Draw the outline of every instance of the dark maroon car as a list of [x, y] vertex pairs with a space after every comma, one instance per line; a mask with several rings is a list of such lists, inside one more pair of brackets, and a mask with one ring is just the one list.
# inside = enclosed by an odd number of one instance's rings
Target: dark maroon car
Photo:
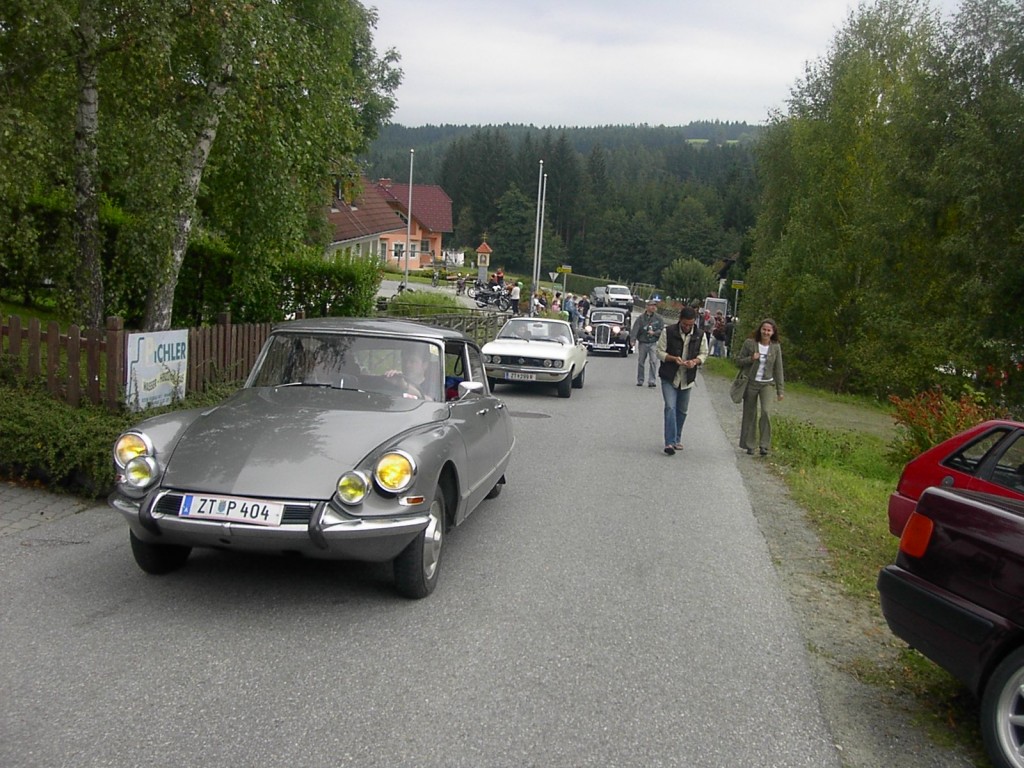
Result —
[[1024, 502], [990, 494], [933, 487], [925, 490], [902, 532], [896, 562], [880, 571], [878, 583], [882, 612], [892, 632], [964, 683], [981, 701], [981, 729], [989, 757], [996, 766], [1024, 768]]
[[1011, 421], [993, 420], [984, 422], [954, 436], [914, 458], [904, 468], [895, 491], [890, 497], [888, 505], [889, 530], [894, 535], [899, 536], [924, 490], [931, 485], [977, 491], [1024, 500], [1024, 478], [1020, 471], [1024, 464], [1024, 424]]

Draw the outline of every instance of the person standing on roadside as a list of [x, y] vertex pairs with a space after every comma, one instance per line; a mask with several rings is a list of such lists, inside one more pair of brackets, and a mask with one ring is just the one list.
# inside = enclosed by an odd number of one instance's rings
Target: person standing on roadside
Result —
[[516, 282], [511, 289], [509, 299], [510, 297], [511, 308], [513, 316], [518, 316], [520, 313], [520, 303], [522, 286], [522, 282]]
[[[781, 348], [776, 322], [767, 317], [743, 343], [737, 361], [741, 369], [747, 372], [747, 385], [743, 396], [740, 447], [749, 455], [753, 455], [755, 441], [759, 446], [760, 456], [767, 455], [771, 446], [771, 388], [775, 389], [778, 402], [784, 398], [784, 374]], [[758, 406], [761, 414], [758, 418]]]
[[579, 318], [579, 325], [581, 326], [585, 325], [589, 313], [590, 305], [589, 301], [585, 295], [584, 295], [579, 298], [577, 305], [577, 309]]
[[657, 342], [656, 353], [661, 363], [658, 373], [660, 378], [664, 405], [664, 452], [670, 456], [682, 449], [681, 432], [687, 415], [690, 396], [696, 378], [697, 368], [704, 363], [708, 355], [708, 344], [705, 334], [695, 329], [697, 314], [693, 307], [684, 307], [680, 313], [678, 323], [666, 326]]
[[632, 326], [629, 337], [631, 345], [635, 346], [637, 353], [637, 375], [636, 386], [642, 386], [644, 382], [645, 370], [645, 362], [649, 366], [648, 387], [656, 387], [657, 365], [657, 358], [656, 345], [665, 325], [664, 321], [657, 312], [658, 301], [652, 297], [647, 303], [645, 312], [637, 317]]

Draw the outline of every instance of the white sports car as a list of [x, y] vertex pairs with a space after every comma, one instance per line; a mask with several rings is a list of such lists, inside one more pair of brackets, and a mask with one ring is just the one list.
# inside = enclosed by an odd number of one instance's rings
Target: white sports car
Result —
[[587, 349], [566, 320], [542, 318], [519, 317], [511, 319], [502, 327], [495, 340], [486, 344], [482, 349], [487, 377], [492, 391], [498, 382], [517, 383], [556, 383], [559, 397], [568, 398], [573, 388], [583, 388], [587, 355]]

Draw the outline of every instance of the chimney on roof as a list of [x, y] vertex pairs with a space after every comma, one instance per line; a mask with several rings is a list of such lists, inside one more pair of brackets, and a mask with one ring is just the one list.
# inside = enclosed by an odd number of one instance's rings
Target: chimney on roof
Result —
[[380, 178], [377, 183], [380, 188], [387, 189], [389, 188], [394, 184], [390, 178]]

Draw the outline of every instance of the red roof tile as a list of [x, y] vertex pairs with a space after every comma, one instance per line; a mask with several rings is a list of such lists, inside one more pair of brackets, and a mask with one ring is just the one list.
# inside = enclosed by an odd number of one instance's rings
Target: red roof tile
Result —
[[336, 243], [359, 239], [389, 232], [405, 230], [405, 223], [388, 202], [375, 191], [375, 187], [367, 180], [363, 179], [361, 192], [350, 204], [336, 199], [328, 213], [328, 220], [333, 232], [332, 241]]
[[[412, 201], [413, 217], [426, 229], [440, 233], [449, 233], [453, 231], [452, 216], [452, 201], [439, 185], [414, 184]], [[392, 183], [388, 178], [377, 181], [377, 188], [387, 200], [396, 205], [400, 211], [405, 212], [409, 202], [409, 184]]]

